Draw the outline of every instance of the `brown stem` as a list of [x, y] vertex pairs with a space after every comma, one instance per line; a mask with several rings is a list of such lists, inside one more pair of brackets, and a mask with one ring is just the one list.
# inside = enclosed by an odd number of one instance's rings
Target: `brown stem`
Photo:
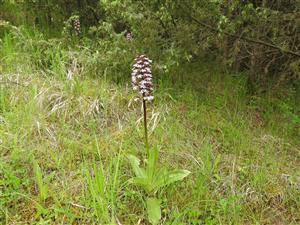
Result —
[[148, 137], [147, 122], [147, 115], [146, 102], [147, 101], [143, 100], [143, 106], [144, 120], [144, 124], [145, 140], [145, 144], [147, 152], [148, 157], [149, 155], [149, 148]]

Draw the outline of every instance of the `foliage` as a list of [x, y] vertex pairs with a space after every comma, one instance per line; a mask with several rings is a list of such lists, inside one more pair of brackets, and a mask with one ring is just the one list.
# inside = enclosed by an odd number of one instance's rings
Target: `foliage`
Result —
[[190, 172], [186, 170], [176, 170], [170, 171], [166, 168], [158, 168], [157, 161], [157, 150], [151, 150], [149, 158], [147, 161], [147, 165], [145, 170], [140, 167], [140, 163], [139, 159], [132, 155], [128, 156], [128, 158], [134, 171], [136, 177], [132, 179], [133, 183], [142, 187], [146, 192], [154, 194], [160, 189], [174, 182], [179, 181], [183, 179], [188, 176]]
[[150, 224], [158, 224], [161, 218], [161, 211], [160, 207], [161, 201], [159, 199], [153, 198], [147, 198], [146, 202], [147, 208], [147, 212]]
[[[109, 1], [79, 0], [73, 3], [64, 0], [38, 1], [27, 0], [22, 3], [6, 3], [6, 7], [17, 5], [23, 9], [29, 24], [35, 24], [49, 33], [49, 27], [53, 30], [66, 30], [70, 35], [70, 22], [79, 17], [82, 23], [83, 30], [90, 31], [90, 41], [100, 44], [92, 47], [101, 50], [102, 54], [112, 55], [107, 59], [112, 63], [116, 55], [128, 56], [132, 53], [136, 54], [145, 53], [156, 60], [157, 68], [162, 72], [169, 72], [171, 68], [183, 61], [197, 60], [201, 56], [209, 54], [217, 58], [223, 63], [223, 67], [229, 68], [239, 71], [248, 71], [249, 75], [248, 83], [250, 91], [257, 92], [264, 91], [270, 87], [275, 88], [290, 85], [299, 86], [299, 39], [297, 34], [299, 6], [295, 0], [289, 3], [273, 1], [208, 1], [188, 1], [188, 5], [181, 1], [136, 1], [132, 0], [120, 1]], [[129, 49], [119, 40], [128, 30], [133, 33], [134, 41]], [[113, 53], [111, 49], [126, 49], [125, 52], [119, 51]], [[112, 41], [116, 44], [112, 46], [105, 42]], [[123, 65], [124, 60], [117, 66]]]

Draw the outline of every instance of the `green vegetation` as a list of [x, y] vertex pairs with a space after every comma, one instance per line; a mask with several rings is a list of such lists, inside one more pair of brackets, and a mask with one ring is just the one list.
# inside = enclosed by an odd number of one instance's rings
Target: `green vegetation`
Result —
[[[285, 51], [297, 52], [299, 44], [278, 38], [276, 44], [287, 44], [282, 52], [273, 52], [266, 56], [264, 51], [259, 51], [253, 62], [257, 62], [265, 56], [269, 63], [267, 72], [259, 76], [264, 68], [254, 63], [252, 68], [234, 69], [235, 59], [242, 56], [228, 53], [228, 58], [216, 50], [216, 43], [233, 43], [228, 37], [215, 35], [215, 41], [208, 37], [199, 44], [195, 38], [198, 34], [196, 25], [177, 7], [180, 1], [166, 1], [163, 7], [151, 0], [143, 12], [135, 13], [139, 5], [146, 2], [126, 1], [122, 4], [118, 1], [82, 1], [81, 10], [75, 12], [75, 6], [71, 4], [69, 13], [56, 6], [58, 1], [63, 7], [65, 2], [52, 0], [43, 8], [42, 1], [0, 2], [0, 12], [5, 20], [0, 21], [0, 224], [206, 224], [300, 224], [300, 121], [298, 57]], [[131, 86], [130, 70], [135, 56], [145, 52], [153, 61], [154, 101], [147, 104], [150, 155], [144, 145], [143, 110]], [[190, 1], [192, 9], [198, 12], [208, 12], [199, 19], [207, 19], [213, 12], [212, 23], [218, 18], [223, 1], [212, 1], [200, 7], [196, 1]], [[237, 32], [236, 26], [242, 26], [242, 22], [236, 24], [223, 18], [219, 20], [231, 24], [225, 32]], [[130, 27], [133, 34], [133, 40], [126, 40], [122, 25]], [[277, 68], [272, 60], [278, 54], [288, 54]], [[72, 29], [72, 23], [81, 19], [81, 27], [75, 33]], [[89, 7], [93, 7], [94, 17], [88, 17], [86, 11]], [[180, 28], [172, 33], [172, 19]], [[257, 51], [257, 46], [248, 44], [248, 51]], [[244, 31], [253, 38], [258, 38], [251, 30]], [[276, 9], [266, 6], [266, 13]], [[270, 73], [278, 74], [279, 80], [275, 79]], [[253, 9], [248, 5], [249, 14], [254, 13]], [[237, 12], [230, 8], [225, 13]], [[36, 22], [33, 15], [40, 9], [40, 14], [36, 14]], [[239, 53], [245, 56], [244, 48]], [[26, 14], [26, 21], [20, 20]], [[269, 19], [273, 14], [262, 19]], [[224, 24], [220, 24], [221, 32]]]

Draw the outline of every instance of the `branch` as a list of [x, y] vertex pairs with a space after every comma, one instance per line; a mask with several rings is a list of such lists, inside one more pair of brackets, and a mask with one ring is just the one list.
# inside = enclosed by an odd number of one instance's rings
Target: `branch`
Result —
[[[300, 57], [300, 53], [291, 51], [289, 50], [282, 49], [281, 47], [275, 45], [259, 40], [252, 39], [247, 37], [240, 36], [233, 34], [230, 33], [225, 31], [226, 32], [223, 32], [225, 35], [240, 39], [257, 44], [263, 45], [268, 47], [276, 49], [284, 53], [292, 55], [299, 57]], [[194, 17], [190, 15], [190, 18], [195, 22], [202, 26], [207, 28], [212, 31], [218, 33], [220, 33], [220, 31], [214, 27], [201, 21], [200, 21]]]

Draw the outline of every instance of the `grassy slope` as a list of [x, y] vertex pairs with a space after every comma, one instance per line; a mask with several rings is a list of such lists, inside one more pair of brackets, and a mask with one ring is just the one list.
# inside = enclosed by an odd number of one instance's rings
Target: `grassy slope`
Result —
[[[43, 224], [75, 223], [88, 224], [100, 222], [104, 224], [117, 219], [123, 224], [146, 224], [146, 214], [144, 210], [143, 192], [128, 181], [133, 174], [125, 157], [127, 153], [141, 154], [144, 150], [142, 137], [141, 110], [140, 104], [136, 103], [129, 83], [116, 84], [103, 78], [97, 79], [78, 77], [71, 81], [46, 75], [40, 71], [32, 71], [22, 58], [15, 57], [7, 48], [5, 61], [24, 61], [22, 70], [9, 68], [3, 69], [1, 73], [0, 106], [0, 224], [38, 223]], [[244, 78], [221, 73], [213, 65], [187, 65], [173, 73], [170, 78], [162, 77], [156, 80], [155, 102], [149, 107], [150, 139], [152, 145], [160, 148], [160, 162], [171, 167], [188, 169], [193, 173], [182, 182], [168, 187], [163, 197], [163, 220], [169, 224], [296, 224], [300, 221], [299, 176], [299, 148], [296, 137], [292, 137], [288, 120], [272, 111], [271, 115], [261, 114], [253, 100], [246, 96]]]

